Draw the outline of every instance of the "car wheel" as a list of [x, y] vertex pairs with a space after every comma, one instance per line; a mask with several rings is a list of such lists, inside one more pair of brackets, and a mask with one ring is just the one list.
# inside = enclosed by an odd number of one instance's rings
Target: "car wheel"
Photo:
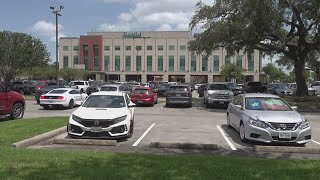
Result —
[[40, 104], [40, 100], [37, 100], [37, 104]]
[[134, 125], [132, 121], [130, 123], [130, 129], [127, 136], [129, 138], [131, 138], [133, 134], [134, 129]]
[[11, 120], [16, 119], [21, 119], [23, 117], [24, 113], [24, 106], [20, 103], [16, 103], [12, 108], [11, 110], [10, 117]]
[[73, 109], [74, 105], [74, 101], [75, 100], [71, 99], [68, 106], [69, 109]]
[[239, 132], [240, 138], [242, 142], [247, 143], [248, 141], [245, 136], [245, 128], [243, 122], [241, 122]]
[[191, 108], [192, 108], [192, 103], [189, 103], [191, 104], [187, 104], [189, 105], [186, 107]]
[[228, 113], [227, 114], [227, 126], [228, 128], [232, 128], [230, 124], [230, 117]]
[[49, 108], [49, 106], [47, 105], [43, 105], [43, 109], [48, 110]]

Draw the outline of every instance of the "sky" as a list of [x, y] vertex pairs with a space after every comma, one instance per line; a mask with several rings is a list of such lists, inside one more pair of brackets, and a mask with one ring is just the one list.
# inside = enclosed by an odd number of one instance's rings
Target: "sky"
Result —
[[[196, 7], [197, 0], [2, 0], [0, 8], [0, 30], [6, 30], [27, 33], [41, 39], [46, 44], [51, 55], [51, 59], [55, 59], [55, 16], [50, 8], [51, 5], [57, 10], [61, 6], [65, 7], [61, 11], [62, 16], [59, 17], [59, 37], [78, 37], [92, 31], [160, 31], [189, 30], [188, 25]], [[203, 3], [212, 4], [215, 0], [202, 0]]]

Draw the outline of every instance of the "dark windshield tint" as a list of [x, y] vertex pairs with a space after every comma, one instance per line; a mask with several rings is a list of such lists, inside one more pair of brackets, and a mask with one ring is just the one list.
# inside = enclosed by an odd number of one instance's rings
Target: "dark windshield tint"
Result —
[[283, 100], [281, 98], [263, 97], [249, 97], [247, 98], [246, 99], [246, 109], [251, 110], [264, 110], [281, 111], [290, 111], [289, 105]]
[[74, 82], [74, 85], [84, 85], [84, 82]]
[[125, 102], [123, 96], [119, 96], [103, 95], [92, 95], [90, 96], [89, 96], [82, 106], [84, 107], [95, 108], [120, 108], [125, 107]]
[[48, 93], [50, 94], [63, 94], [68, 91], [66, 90], [53, 90]]
[[210, 84], [208, 88], [210, 90], [229, 90], [230, 89], [228, 85], [226, 84]]
[[99, 90], [102, 91], [117, 91], [117, 87], [111, 86], [106, 86], [104, 87], [103, 87]]
[[146, 89], [135, 89], [134, 92], [134, 94], [148, 94], [148, 90]]
[[188, 87], [186, 86], [171, 86], [169, 89], [169, 91], [188, 91]]

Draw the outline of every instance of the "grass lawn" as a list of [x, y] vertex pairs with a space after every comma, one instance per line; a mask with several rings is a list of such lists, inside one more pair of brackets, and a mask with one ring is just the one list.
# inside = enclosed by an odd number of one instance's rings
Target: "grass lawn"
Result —
[[[284, 160], [262, 159], [199, 155], [151, 155], [123, 154], [103, 152], [71, 152], [56, 150], [45, 150], [15, 149], [8, 147], [12, 143], [43, 132], [60, 127], [66, 123], [67, 118], [40, 118], [38, 119], [26, 120], [27, 124], [22, 120], [14, 121], [0, 122], [0, 171], [1, 179], [118, 179], [175, 179], [179, 180], [186, 179], [287, 179], [319, 179], [320, 169], [320, 161], [294, 160]], [[34, 130], [27, 130], [31, 128]]]
[[318, 96], [308, 96], [304, 97], [290, 96], [285, 96], [284, 99], [292, 106], [296, 106], [298, 107], [298, 111], [301, 110], [320, 110], [320, 97]]
[[25, 99], [28, 100], [35, 100], [35, 96], [33, 95], [24, 95]]

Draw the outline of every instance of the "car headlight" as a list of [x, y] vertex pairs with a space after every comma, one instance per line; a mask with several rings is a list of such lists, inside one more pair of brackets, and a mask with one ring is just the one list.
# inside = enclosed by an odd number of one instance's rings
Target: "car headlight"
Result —
[[72, 115], [72, 119], [77, 122], [80, 123], [82, 122], [82, 118], [79, 117], [75, 115]]
[[126, 120], [127, 116], [126, 114], [125, 116], [123, 116], [113, 119], [112, 123], [113, 121], [113, 125], [114, 124], [120, 123], [121, 122], [125, 120]]
[[250, 124], [257, 127], [263, 128], [267, 128], [268, 127], [267, 123], [263, 122], [265, 121], [256, 120], [252, 118], [250, 118], [248, 119], [249, 123]]
[[302, 130], [307, 128], [310, 127], [309, 123], [305, 118], [300, 124], [299, 128]]

